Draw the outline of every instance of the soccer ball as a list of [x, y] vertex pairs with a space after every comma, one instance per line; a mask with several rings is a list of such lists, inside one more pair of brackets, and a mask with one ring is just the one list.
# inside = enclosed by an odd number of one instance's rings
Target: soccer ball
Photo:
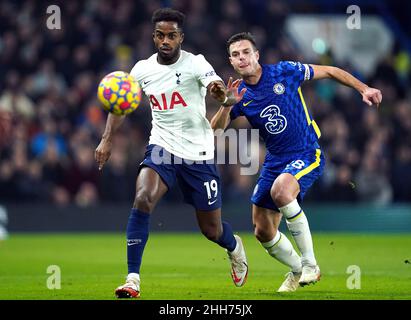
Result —
[[141, 99], [141, 88], [138, 82], [128, 73], [121, 71], [115, 71], [105, 76], [99, 84], [97, 96], [102, 105], [103, 109], [116, 115], [125, 115], [131, 113], [139, 106]]

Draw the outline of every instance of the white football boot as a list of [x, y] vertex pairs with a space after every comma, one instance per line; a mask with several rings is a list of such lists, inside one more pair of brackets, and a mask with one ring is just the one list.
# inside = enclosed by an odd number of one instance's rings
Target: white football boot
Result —
[[232, 279], [234, 283], [238, 288], [244, 285], [247, 279], [248, 273], [248, 266], [245, 252], [243, 244], [241, 238], [237, 235], [233, 235], [236, 239], [238, 246], [233, 252], [227, 251], [231, 264], [231, 273]]
[[117, 298], [139, 298], [140, 296], [140, 278], [138, 274], [129, 274], [124, 285], [120, 286], [115, 290], [115, 294]]
[[286, 278], [280, 287], [280, 288], [276, 291], [280, 293], [285, 292], [292, 292], [296, 291], [299, 287], [300, 286], [299, 282], [300, 276], [301, 278], [301, 273], [294, 273], [291, 271], [286, 274]]
[[302, 269], [302, 274], [299, 281], [300, 286], [304, 286], [306, 285], [313, 284], [320, 280], [321, 276], [320, 269], [318, 265], [313, 266], [309, 265], [305, 265]]

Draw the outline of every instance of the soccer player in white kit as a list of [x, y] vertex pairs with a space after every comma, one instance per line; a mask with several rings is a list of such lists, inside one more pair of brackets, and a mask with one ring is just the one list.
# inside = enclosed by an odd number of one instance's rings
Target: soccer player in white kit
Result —
[[[240, 237], [234, 235], [229, 224], [221, 220], [221, 197], [220, 178], [214, 162], [214, 138], [213, 131], [205, 115], [205, 98], [207, 91], [223, 105], [234, 105], [243, 97], [234, 90], [227, 90], [222, 80], [202, 55], [194, 55], [180, 49], [184, 36], [182, 27], [186, 16], [180, 12], [167, 7], [154, 12], [152, 19], [154, 27], [153, 39], [158, 52], [147, 59], [138, 61], [131, 71], [131, 75], [138, 80], [144, 92], [149, 99], [153, 118], [151, 135], [144, 159], [139, 168], [136, 185], [136, 195], [127, 226], [127, 248], [128, 274], [125, 284], [115, 289], [115, 295], [119, 298], [138, 298], [140, 294], [140, 267], [144, 248], [148, 238], [150, 214], [158, 202], [168, 190], [178, 183], [183, 193], [185, 202], [194, 206], [201, 231], [210, 240], [226, 249], [231, 263], [231, 275], [235, 286], [242, 286], [246, 281], [248, 269], [245, 253]], [[100, 143], [96, 150], [95, 155], [100, 171], [110, 155], [113, 134], [125, 118], [109, 114], [104, 132]]]

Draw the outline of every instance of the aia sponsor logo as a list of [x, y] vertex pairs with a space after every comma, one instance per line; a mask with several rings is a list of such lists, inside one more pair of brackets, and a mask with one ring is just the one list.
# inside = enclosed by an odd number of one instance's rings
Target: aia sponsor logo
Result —
[[187, 108], [187, 104], [181, 95], [177, 92], [173, 92], [168, 100], [165, 93], [162, 93], [160, 96], [150, 95], [149, 100], [150, 100], [151, 108], [154, 110], [171, 110], [175, 108], [176, 106], [180, 105]]

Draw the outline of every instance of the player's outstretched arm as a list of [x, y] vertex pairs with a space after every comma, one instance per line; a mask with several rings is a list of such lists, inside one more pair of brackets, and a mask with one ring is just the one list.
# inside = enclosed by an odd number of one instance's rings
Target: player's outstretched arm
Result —
[[353, 88], [357, 90], [362, 96], [364, 102], [371, 106], [374, 104], [378, 107], [382, 100], [382, 94], [380, 90], [373, 88], [369, 87], [365, 84], [353, 76], [349, 73], [339, 68], [331, 66], [311, 65], [313, 69], [314, 73], [313, 79], [320, 79], [331, 78], [345, 85]]
[[226, 129], [230, 122], [230, 112], [232, 108], [232, 106], [227, 107], [221, 106], [220, 108], [210, 121], [211, 126], [213, 130], [221, 129], [224, 130]]
[[[234, 82], [231, 76], [230, 77], [226, 88], [220, 80], [210, 84], [210, 92], [213, 97], [220, 102], [223, 101], [222, 105], [218, 111], [213, 117], [210, 123], [213, 130], [220, 129], [224, 130], [228, 125], [230, 121], [230, 112], [234, 104], [241, 101], [246, 91], [246, 88], [243, 88], [239, 93], [238, 90], [239, 86], [242, 80], [237, 78]], [[224, 96], [228, 98], [221, 99], [223, 96], [222, 92], [224, 92]], [[219, 96], [220, 99], [216, 98]]]
[[113, 136], [116, 131], [120, 126], [124, 120], [125, 116], [117, 116], [110, 113], [108, 116], [104, 133], [103, 132], [102, 138], [98, 146], [95, 151], [95, 160], [98, 162], [99, 170], [103, 170], [102, 169], [105, 163], [109, 158], [111, 154], [112, 140]]

